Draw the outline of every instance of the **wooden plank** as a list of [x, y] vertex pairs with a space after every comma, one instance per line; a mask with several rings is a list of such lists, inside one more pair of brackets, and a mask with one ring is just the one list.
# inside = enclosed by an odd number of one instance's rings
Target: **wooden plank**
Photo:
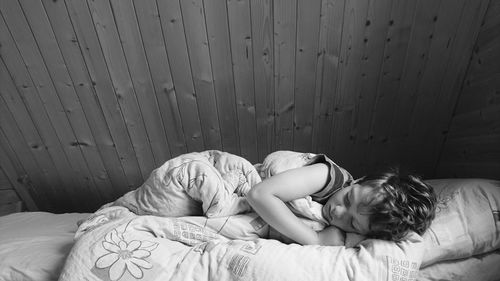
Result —
[[233, 74], [236, 99], [236, 108], [238, 116], [238, 132], [241, 152], [241, 156], [253, 163], [258, 162], [257, 133], [256, 108], [254, 91], [253, 57], [253, 43], [250, 10], [250, 0], [234, 1], [227, 2], [231, 50], [233, 65]]
[[177, 99], [177, 93], [173, 83], [169, 60], [167, 55], [166, 48], [162, 34], [162, 30], [159, 11], [155, 0], [134, 0], [134, 4], [143, 44], [146, 55], [155, 92], [163, 123], [165, 129], [171, 156], [174, 157], [187, 152], [186, 143], [182, 121]]
[[340, 69], [340, 54], [342, 42], [343, 25], [345, 12], [346, 0], [323, 0], [322, 5], [321, 17], [320, 40], [319, 44], [321, 48], [317, 74], [315, 102], [315, 115], [313, 131], [313, 141], [312, 151], [322, 153], [332, 151], [329, 137], [332, 130], [332, 126], [334, 111], [334, 98], [337, 94], [337, 86]]
[[[414, 105], [412, 121], [409, 125], [411, 126], [410, 137], [414, 142], [421, 142], [426, 136], [427, 131], [430, 125], [437, 121], [430, 118], [433, 114], [433, 110], [442, 110], [433, 106], [438, 99], [440, 87], [448, 65], [454, 59], [460, 59], [450, 56], [452, 50], [463, 47], [455, 45], [455, 40], [459, 33], [458, 27], [461, 20], [465, 20], [462, 16], [463, 13], [467, 13], [470, 11], [464, 11], [465, 0], [451, 2], [452, 6], [445, 3], [441, 6], [438, 13], [439, 14], [434, 31], [430, 36], [431, 44], [425, 69], [418, 85], [416, 105]], [[449, 107], [451, 104], [443, 104], [443, 107]]]
[[275, 127], [274, 98], [274, 74], [273, 70], [274, 66], [273, 39], [273, 1], [267, 0], [256, 0], [250, 2], [251, 6], [253, 56], [256, 114], [257, 118], [257, 135], [259, 159], [262, 162], [265, 156], [276, 149], [274, 134]]
[[[136, 155], [121, 110], [111, 79], [99, 41], [89, 9], [85, 1], [74, 1], [70, 0], [65, 2], [74, 32], [76, 37], [69, 37], [80, 48], [90, 80], [88, 82], [84, 79], [77, 84], [82, 87], [89, 87], [92, 91], [92, 96], [99, 104], [108, 126], [109, 132], [112, 137], [112, 142], [107, 141], [104, 145], [112, 145], [118, 154], [128, 185], [120, 187], [125, 191], [138, 187], [143, 181], [142, 175]], [[103, 128], [99, 131], [104, 135], [106, 130]]]
[[432, 114], [432, 108], [438, 98], [442, 79], [445, 74], [448, 63], [453, 59], [450, 55], [450, 51], [454, 45], [455, 36], [458, 34], [457, 29], [464, 7], [464, 1], [454, 1], [450, 2], [442, 2], [437, 13], [434, 29], [429, 36], [430, 44], [423, 69], [415, 87], [415, 96], [411, 111], [411, 118], [407, 122], [408, 141], [410, 147], [420, 147], [420, 149], [405, 152], [406, 160], [416, 163], [415, 168], [418, 172], [428, 175], [432, 174], [433, 165], [432, 158], [435, 152], [430, 152], [428, 147], [424, 145], [425, 141], [429, 139], [427, 132], [429, 128], [435, 120], [430, 117]]
[[[10, 203], [14, 203], [20, 201], [22, 201], [21, 200], [17, 194], [13, 189], [9, 190], [0, 190], [0, 205], [5, 205]], [[0, 168], [0, 172], [3, 173], [3, 172]]]
[[181, 116], [188, 151], [200, 151], [205, 148], [200, 121], [200, 115], [198, 109], [198, 102], [195, 93], [187, 48], [181, 11], [178, 1], [157, 1], [158, 8], [162, 26], [163, 36], [167, 51], [171, 69], [172, 76], [175, 87], [179, 109]]
[[460, 162], [494, 162], [500, 160], [500, 146], [498, 145], [500, 142], [500, 132], [492, 133], [485, 135], [475, 135], [451, 138], [448, 138], [445, 146], [442, 151], [442, 155], [439, 161], [446, 162], [451, 162], [455, 161]]
[[478, 47], [479, 51], [484, 51], [487, 47], [485, 46], [491, 46], [493, 42], [498, 42], [500, 35], [500, 17], [497, 16], [500, 14], [500, 1], [490, 0], [487, 9], [483, 22], [481, 24], [481, 28], [480, 33], [477, 39], [476, 44]]
[[[222, 142], [222, 149], [227, 152], [237, 154], [241, 153], [239, 142], [238, 118], [236, 106], [235, 87], [234, 82], [232, 61], [230, 39], [228, 15], [228, 9], [226, 1], [204, 1], [204, 8], [206, 19], [206, 24], [209, 47], [214, 83], [215, 95], [218, 111]], [[241, 23], [235, 23], [237, 26]]]
[[210, 52], [208, 44], [207, 31], [205, 21], [205, 15], [202, 0], [196, 0], [194, 1], [180, 1], [183, 22], [192, 75], [198, 107], [199, 115], [201, 122], [205, 149], [222, 149], [222, 139], [219, 119], [224, 113], [219, 111], [217, 107], [211, 61], [210, 60]]
[[[490, 75], [480, 79], [476, 79], [475, 81], [469, 81], [469, 74], [464, 78], [465, 80], [455, 109], [454, 114], [461, 114], [478, 110], [486, 106], [495, 105], [500, 104], [500, 66], [497, 65], [495, 68], [490, 68]], [[468, 72], [471, 72], [470, 67]]]
[[[92, 80], [88, 72], [77, 38], [67, 11], [65, 3], [61, 1], [46, 1], [42, 3], [46, 12], [65, 65], [73, 85], [73, 90], [76, 94], [84, 115], [79, 118], [85, 118], [87, 122], [92, 135], [95, 147], [92, 146], [90, 153], [99, 154], [94, 156], [97, 160], [96, 163], [91, 164], [89, 168], [93, 170], [93, 177], [97, 184], [99, 190], [102, 190], [105, 200], [109, 201], [118, 196], [127, 190], [128, 183], [121, 163], [117, 151], [119, 151], [114, 142], [109, 130], [104, 113], [98, 100], [96, 92], [92, 85]], [[90, 144], [82, 142], [83, 147], [87, 148]]]
[[295, 105], [293, 140], [293, 149], [296, 151], [302, 151], [306, 152], [311, 151], [312, 141], [313, 122], [315, 106], [315, 98], [314, 100], [316, 81], [318, 60], [320, 24], [320, 17], [322, 0], [316, 0], [312, 1], [297, 1], [297, 20], [296, 67], [294, 83], [295, 93], [294, 101]]
[[392, 1], [391, 17], [388, 23], [388, 28], [384, 54], [384, 59], [382, 65], [380, 79], [376, 90], [377, 94], [374, 109], [370, 131], [370, 136], [373, 136], [370, 145], [368, 155], [365, 160], [369, 162], [368, 167], [377, 166], [380, 159], [391, 158], [386, 160], [397, 161], [397, 153], [392, 145], [393, 140], [389, 138], [390, 134], [390, 125], [393, 119], [398, 117], [394, 115], [396, 109], [394, 104], [398, 99], [401, 80], [404, 71], [406, 54], [409, 47], [411, 32], [415, 17], [417, 1], [412, 0]]
[[394, 105], [396, 109], [394, 115], [395, 117], [390, 125], [391, 129], [389, 139], [393, 140], [400, 143], [409, 136], [409, 134], [412, 111], [417, 98], [416, 93], [418, 84], [425, 69], [425, 65], [427, 61], [430, 45], [432, 41], [430, 36], [434, 31], [435, 26], [438, 19], [438, 10], [442, 1], [424, 1], [420, 0], [417, 4], [415, 17], [405, 61], [405, 65], [398, 92], [398, 100]]
[[339, 75], [334, 105], [333, 127], [330, 133], [331, 152], [329, 154], [339, 163], [350, 171], [357, 173], [357, 165], [353, 164], [352, 158], [348, 155], [352, 152], [347, 149], [353, 146], [357, 136], [355, 131], [352, 130], [355, 119], [355, 102], [361, 86], [358, 81], [362, 74], [361, 64], [363, 53], [365, 29], [371, 24], [367, 19], [367, 15], [369, 8], [369, 2], [360, 0], [346, 2], [342, 40]]
[[[110, 3], [122, 46], [134, 89], [135, 94], [140, 111], [140, 117], [145, 126], [154, 161], [155, 167], [161, 166], [166, 160], [171, 158], [168, 142], [164, 128], [149, 69], [137, 20], [136, 13], [133, 5], [132, 0], [112, 0]], [[147, 157], [152, 156], [148, 153]]]
[[[7, 177], [3, 171], [1, 171], [0, 174], [0, 190], [9, 190], [13, 189], [13, 187]], [[1, 147], [4, 148], [3, 143]]]
[[[17, 123], [22, 128], [24, 136], [30, 136], [32, 132], [26, 132], [33, 127], [31, 123], [33, 121], [36, 128], [34, 132], [38, 132], [40, 136], [33, 136], [37, 141], [29, 144], [35, 150], [48, 150], [49, 157], [39, 158], [48, 170], [57, 171], [51, 178], [61, 182], [52, 186], [57, 189], [58, 195], [65, 197], [64, 207], [76, 206], [82, 208], [81, 202], [74, 201], [75, 190], [79, 190], [82, 186], [67, 156], [68, 150], [74, 151], [74, 147], [63, 146], [64, 141], [61, 141], [60, 137], [69, 138], [66, 143], [70, 143], [75, 139], [69, 140], [72, 136], [65, 113], [61, 108], [58, 99], [54, 95], [54, 89], [50, 90], [51, 81], [48, 75], [35, 43], [28, 28], [27, 23], [17, 3], [7, 5], [7, 1], [1, 1], [0, 8], [3, 16], [0, 26], [0, 42], [2, 42], [2, 57], [8, 72], [11, 76], [31, 116], [31, 121], [25, 117], [26, 123]], [[7, 29], [7, 25], [3, 19], [7, 13], [11, 20], [10, 25], [16, 28], [12, 33], [17, 35], [18, 42], [14, 42], [14, 38], [10, 37], [11, 32]], [[17, 48], [16, 43], [22, 48], [23, 56]], [[25, 68], [25, 58], [29, 63], [29, 68]], [[70, 191], [64, 187], [71, 187]]]
[[476, 40], [490, 0], [484, 0], [482, 1], [467, 1], [464, 8], [464, 12], [457, 30], [457, 37], [454, 43], [455, 48], [452, 49], [451, 54], [452, 58], [447, 66], [446, 72], [442, 80], [439, 97], [434, 105], [430, 121], [435, 120], [426, 133], [431, 134], [435, 138], [427, 138], [427, 149], [429, 157], [433, 162], [435, 171], [439, 161], [439, 153], [442, 149], [447, 131], [451, 120], [454, 108], [449, 107], [450, 104], [455, 105], [466, 73], [468, 63], [471, 56], [474, 44]]
[[500, 180], [500, 177], [498, 172], [500, 169], [500, 164], [498, 161], [490, 162], [460, 162], [454, 161], [452, 162], [440, 162], [438, 166], [436, 174], [436, 178], [453, 178], [451, 177], [460, 178], [483, 178]]
[[276, 150], [293, 150], [294, 115], [295, 107], [295, 98], [294, 100], [295, 90], [294, 84], [295, 78], [295, 61], [297, 26], [297, 0], [290, 1], [278, 0], [274, 2], [274, 66], [275, 115], [276, 113], [275, 128]]
[[391, 13], [392, 1], [371, 1], [368, 11], [363, 38], [362, 55], [360, 64], [361, 70], [360, 76], [356, 83], [360, 84], [359, 91], [354, 93], [356, 99], [351, 130], [351, 135], [355, 136], [354, 142], [350, 142], [351, 146], [346, 149], [350, 152], [350, 157], [358, 161], [357, 167], [364, 175], [367, 169], [365, 165], [369, 159], [367, 155], [369, 151], [369, 146], [373, 141], [373, 135], [370, 130], [374, 109], [379, 81], [384, 75], [381, 71], [383, 62], [386, 55], [386, 44], [390, 43], [392, 39], [387, 35], [388, 31]]
[[17, 194], [23, 201], [27, 205], [28, 210], [33, 211], [37, 211], [38, 207], [31, 196], [28, 190], [22, 185], [17, 182], [16, 172], [13, 167], [9, 160], [7, 155], [2, 147], [0, 147], [0, 167], [1, 167], [0, 171], [6, 175]]
[[487, 45], [481, 45], [483, 46], [476, 45], [475, 48], [477, 55], [471, 63], [469, 67], [470, 69], [468, 76], [468, 81], [475, 81], [475, 80], [490, 76], [492, 73], [491, 69], [494, 69], [498, 67], [498, 60], [500, 59], [500, 55], [498, 51], [500, 47], [500, 40], [497, 39], [496, 41], [492, 41]]
[[[33, 156], [12, 115], [6, 105], [3, 98], [0, 98], [0, 148], [5, 153], [3, 161], [8, 165], [12, 167], [17, 179], [32, 180], [38, 188], [36, 189], [28, 189], [29, 194], [36, 198], [36, 204], [42, 209], [49, 211], [58, 211], [50, 202], [57, 197], [55, 189], [51, 184], [55, 183], [55, 180], [47, 180], [43, 171], [39, 166]], [[8, 185], [13, 188], [13, 184], [9, 181]], [[20, 161], [23, 161], [21, 166]]]
[[150, 136], [145, 124], [134, 86], [127, 63], [122, 44], [114, 19], [112, 9], [108, 0], [97, 0], [88, 2], [94, 25], [107, 66], [115, 91], [116, 96], [122, 112], [133, 146], [139, 165], [143, 180], [147, 177], [154, 168], [156, 168], [153, 154], [150, 142]]
[[469, 112], [454, 115], [448, 130], [450, 131], [447, 135], [448, 138], [453, 138], [466, 136], [483, 135], [500, 132], [500, 105], [493, 105]]
[[0, 216], [8, 215], [9, 214], [23, 211], [23, 205], [21, 201], [18, 202], [0, 206]]
[[110, 191], [112, 191], [110, 182], [103, 164], [92, 133], [81, 104], [75, 90], [75, 86], [68, 72], [65, 61], [62, 55], [44, 8], [41, 2], [31, 3], [21, 0], [20, 4], [27, 19], [34, 37], [38, 46], [46, 67], [50, 75], [62, 107], [67, 113], [67, 118], [72, 131], [76, 139], [70, 145], [78, 149], [71, 155], [71, 162], [75, 161], [78, 166], [78, 170], [87, 181], [85, 182], [88, 190], [82, 190], [94, 196], [89, 198], [89, 210], [94, 210], [113, 197]]
[[500, 104], [500, 64], [498, 64], [500, 57], [499, 48], [500, 50], [500, 19], [498, 15], [500, 11], [500, 1], [490, 1], [485, 15], [481, 25], [479, 34], [474, 47], [474, 51], [470, 62], [467, 71], [454, 114], [460, 114], [477, 110], [490, 105]]

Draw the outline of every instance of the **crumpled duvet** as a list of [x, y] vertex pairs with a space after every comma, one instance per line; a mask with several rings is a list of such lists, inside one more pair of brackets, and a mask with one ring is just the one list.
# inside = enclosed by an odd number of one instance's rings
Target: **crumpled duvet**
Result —
[[[216, 151], [184, 155], [154, 171], [150, 177], [140, 188], [125, 195], [114, 202], [103, 207], [81, 223], [75, 236], [76, 242], [69, 255], [59, 281], [83, 280], [286, 280], [415, 280], [423, 254], [423, 241], [419, 235], [412, 233], [403, 241], [398, 243], [371, 239], [362, 241], [353, 248], [317, 246], [303, 246], [295, 244], [285, 244], [277, 240], [261, 238], [272, 237], [272, 229], [256, 214], [248, 211], [241, 198], [260, 178], [253, 167], [246, 160], [241, 164], [232, 162], [243, 158]], [[317, 205], [305, 198], [289, 204], [298, 213], [303, 212], [304, 221], [311, 223], [311, 227], [322, 228], [321, 219], [317, 219]], [[173, 201], [182, 205], [182, 211], [176, 211]], [[193, 209], [201, 215], [192, 215]], [[207, 175], [206, 165], [212, 175]], [[166, 187], [175, 182], [172, 189]], [[217, 179], [214, 183], [206, 179]]]
[[253, 165], [244, 158], [228, 153], [215, 150], [188, 153], [169, 160], [160, 167], [154, 170], [146, 181], [137, 189], [129, 192], [108, 206], [122, 206], [139, 215], [153, 215], [167, 217], [174, 217], [194, 215], [204, 215], [208, 217], [220, 217], [249, 211], [250, 207], [243, 196], [249, 191], [251, 187], [260, 182], [261, 179]]

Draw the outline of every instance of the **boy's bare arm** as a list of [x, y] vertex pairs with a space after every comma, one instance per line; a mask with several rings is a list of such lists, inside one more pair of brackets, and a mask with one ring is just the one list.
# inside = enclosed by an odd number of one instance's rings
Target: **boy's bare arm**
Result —
[[312, 194], [320, 190], [326, 185], [329, 175], [329, 168], [324, 164], [316, 164], [287, 171], [267, 179], [258, 184], [251, 189], [247, 196], [248, 201], [255, 211], [269, 224], [279, 232], [300, 244], [338, 245], [341, 240], [341, 236], [332, 229], [328, 228], [320, 232], [315, 231], [300, 221], [289, 209], [285, 204], [286, 202]]

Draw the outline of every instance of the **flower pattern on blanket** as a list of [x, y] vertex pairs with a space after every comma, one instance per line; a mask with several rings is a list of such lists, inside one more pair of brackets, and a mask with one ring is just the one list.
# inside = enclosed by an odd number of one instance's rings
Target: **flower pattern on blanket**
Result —
[[139, 279], [143, 277], [143, 269], [152, 269], [152, 265], [146, 258], [150, 256], [152, 252], [159, 244], [148, 241], [142, 241], [136, 240], [128, 241], [124, 239], [123, 234], [118, 232], [117, 229], [114, 229], [106, 235], [102, 244], [103, 248], [109, 253], [103, 255], [96, 260], [95, 265], [96, 268], [103, 269], [109, 268], [109, 279], [114, 281], [120, 279], [127, 270], [134, 278]]

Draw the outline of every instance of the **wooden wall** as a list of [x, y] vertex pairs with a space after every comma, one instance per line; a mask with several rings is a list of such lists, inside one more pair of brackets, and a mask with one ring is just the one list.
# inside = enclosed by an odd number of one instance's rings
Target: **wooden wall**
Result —
[[474, 48], [474, 52], [464, 82], [444, 147], [437, 171], [437, 175], [441, 177], [483, 177], [500, 179], [500, 16], [500, 1], [491, 1]]
[[21, 199], [16, 192], [14, 188], [3, 171], [4, 170], [0, 170], [0, 216], [15, 212], [19, 212], [23, 210], [23, 203]]
[[262, 160], [269, 152], [280, 149], [326, 153], [357, 176], [384, 164], [399, 163], [412, 167], [427, 177], [433, 176], [477, 35], [490, 0], [217, 0], [170, 1], [156, 0], [1, 0], [0, 5], [0, 142], [3, 152], [1, 164], [8, 166], [12, 178], [22, 179], [23, 185], [40, 209], [54, 211], [89, 211], [140, 185], [153, 169], [169, 159], [185, 152], [218, 149], [242, 155], [254, 163]]

